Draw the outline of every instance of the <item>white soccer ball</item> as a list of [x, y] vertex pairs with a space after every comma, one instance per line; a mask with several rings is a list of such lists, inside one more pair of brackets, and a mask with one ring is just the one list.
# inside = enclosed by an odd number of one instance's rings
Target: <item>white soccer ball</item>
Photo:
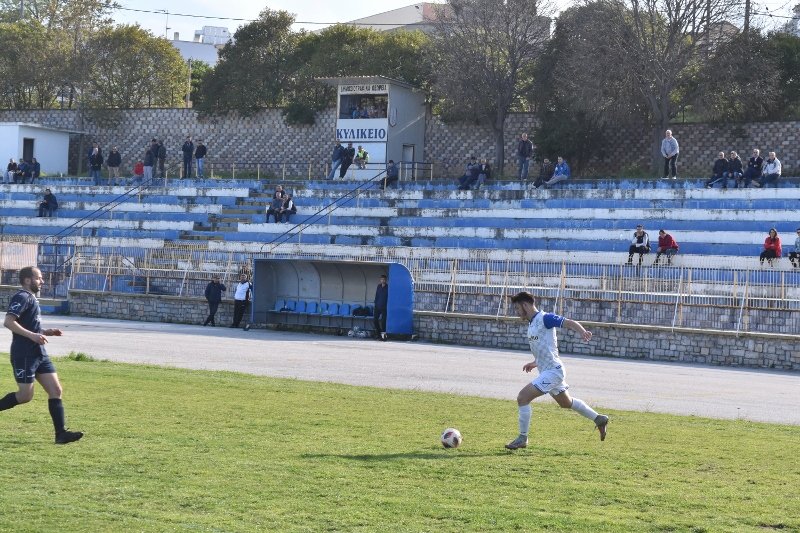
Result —
[[445, 448], [457, 448], [461, 444], [463, 439], [460, 431], [454, 428], [446, 428], [442, 434], [440, 439], [442, 444]]

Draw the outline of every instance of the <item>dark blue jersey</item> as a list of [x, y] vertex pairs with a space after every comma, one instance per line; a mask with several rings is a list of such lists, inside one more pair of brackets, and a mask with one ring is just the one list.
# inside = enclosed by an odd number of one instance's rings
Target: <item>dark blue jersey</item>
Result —
[[[10, 301], [7, 313], [17, 317], [17, 321], [21, 326], [29, 331], [36, 333], [41, 333], [41, 315], [38, 300], [35, 295], [26, 290], [20, 290]], [[47, 355], [44, 346], [40, 345], [21, 335], [13, 334], [11, 349], [12, 353], [18, 350], [37, 355]]]

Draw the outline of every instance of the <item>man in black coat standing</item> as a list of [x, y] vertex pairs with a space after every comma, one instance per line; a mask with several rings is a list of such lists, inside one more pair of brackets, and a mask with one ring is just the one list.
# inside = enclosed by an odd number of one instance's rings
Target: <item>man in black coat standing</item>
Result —
[[340, 171], [339, 175], [340, 179], [344, 179], [348, 168], [352, 165], [355, 155], [356, 151], [351, 142], [349, 142], [347, 146], [344, 150], [342, 156], [342, 162], [340, 167]]
[[209, 314], [203, 325], [206, 326], [210, 323], [212, 326], [216, 326], [215, 321], [215, 317], [219, 304], [222, 300], [222, 293], [226, 291], [225, 285], [221, 283], [219, 275], [214, 275], [211, 282], [209, 282], [205, 290], [205, 297], [207, 300], [209, 308]]
[[373, 315], [376, 338], [385, 341], [387, 340], [386, 333], [386, 328], [388, 301], [388, 284], [386, 275], [381, 275], [379, 279], [379, 283], [376, 289], [374, 301], [374, 311]]
[[194, 155], [195, 146], [192, 140], [191, 136], [188, 136], [182, 147], [183, 159], [183, 179], [190, 179], [192, 172], [192, 159]]

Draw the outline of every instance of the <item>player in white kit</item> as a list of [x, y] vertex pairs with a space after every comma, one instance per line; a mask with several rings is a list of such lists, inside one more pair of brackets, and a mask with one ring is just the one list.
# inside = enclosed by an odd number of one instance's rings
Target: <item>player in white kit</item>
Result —
[[550, 394], [562, 408], [570, 408], [593, 421], [600, 433], [601, 441], [605, 440], [608, 421], [608, 416], [599, 414], [581, 400], [571, 397], [567, 391], [569, 387], [565, 381], [565, 371], [559, 355], [555, 328], [562, 327], [575, 331], [587, 342], [592, 338], [592, 333], [588, 331], [578, 322], [550, 313], [545, 313], [536, 308], [533, 295], [528, 292], [521, 292], [511, 298], [518, 315], [529, 323], [527, 334], [529, 344], [535, 360], [522, 366], [525, 372], [530, 372], [537, 367], [540, 375], [519, 392], [517, 399], [519, 414], [519, 436], [504, 446], [509, 449], [526, 448], [528, 441], [528, 434], [531, 416], [531, 401], [545, 394]]

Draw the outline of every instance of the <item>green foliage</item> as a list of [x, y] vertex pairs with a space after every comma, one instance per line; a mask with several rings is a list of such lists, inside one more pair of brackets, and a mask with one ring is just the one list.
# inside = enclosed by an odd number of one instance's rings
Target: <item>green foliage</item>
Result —
[[769, 116], [773, 119], [780, 120], [795, 120], [800, 118], [800, 37], [784, 33], [773, 33], [768, 36], [767, 47], [775, 59], [775, 70], [766, 68], [758, 72], [762, 77], [777, 76], [779, 81], [780, 94], [771, 107]]
[[[46, 396], [38, 392], [32, 403], [0, 413], [0, 479], [0, 531], [357, 531], [544, 531], [755, 531], [800, 529], [794, 490], [800, 483], [800, 427], [628, 412], [613, 411], [608, 439], [601, 444], [589, 421], [544, 399], [535, 403], [530, 448], [511, 453], [501, 447], [517, 433], [516, 403], [511, 401], [276, 379], [222, 372], [204, 372], [111, 363], [98, 364], [58, 361], [70, 426], [87, 432], [82, 442], [63, 447], [53, 446]], [[460, 449], [446, 450], [437, 442], [441, 431], [450, 425], [461, 429], [465, 440]], [[0, 373], [0, 390], [15, 389], [9, 372]]]
[[98, 360], [90, 356], [83, 352], [79, 352], [71, 351], [65, 358], [66, 360], [80, 362], [97, 362]]
[[119, 26], [112, 29], [103, 29], [93, 35], [83, 52], [83, 61], [88, 67], [88, 75], [84, 81], [83, 88], [84, 101], [92, 107], [107, 108], [170, 107], [180, 105], [188, 90], [188, 69], [176, 48], [167, 40], [155, 37], [149, 32], [138, 26]]
[[209, 64], [199, 60], [191, 60], [190, 63], [190, 82], [191, 86], [190, 93], [190, 100], [194, 103], [199, 102], [202, 98], [200, 90], [202, 84], [207, 75], [212, 71], [212, 67]]

